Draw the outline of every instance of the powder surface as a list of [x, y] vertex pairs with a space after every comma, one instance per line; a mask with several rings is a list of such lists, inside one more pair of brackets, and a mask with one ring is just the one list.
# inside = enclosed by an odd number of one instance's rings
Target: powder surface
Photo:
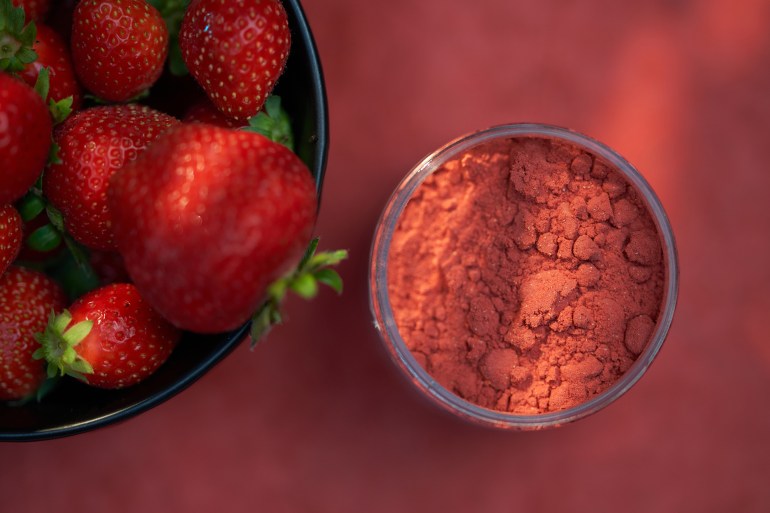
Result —
[[399, 220], [391, 242], [388, 269], [388, 291], [398, 330], [418, 362], [444, 387], [468, 401], [487, 408], [521, 414], [538, 414], [572, 407], [607, 389], [630, 367], [649, 341], [660, 311], [664, 279], [664, 266], [660, 239], [649, 212], [636, 191], [621, 174], [600, 159], [571, 144], [543, 138], [520, 138], [494, 141], [476, 147], [435, 171], [418, 187]]

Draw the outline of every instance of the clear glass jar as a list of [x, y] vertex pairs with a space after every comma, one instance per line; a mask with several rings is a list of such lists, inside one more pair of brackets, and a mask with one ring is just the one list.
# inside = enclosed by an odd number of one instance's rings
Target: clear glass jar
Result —
[[[375, 230], [369, 269], [370, 304], [376, 326], [392, 359], [414, 385], [428, 398], [440, 407], [469, 421], [505, 429], [541, 429], [561, 425], [587, 416], [601, 410], [629, 390], [647, 370], [658, 353], [665, 339], [673, 319], [678, 289], [678, 268], [676, 248], [672, 229], [661, 203], [648, 183], [632, 165], [610, 148], [586, 136], [567, 129], [539, 124], [511, 124], [494, 127], [461, 137], [440, 148], [426, 157], [413, 168], [400, 183], [388, 201]], [[489, 409], [470, 403], [442, 386], [417, 362], [401, 336], [395, 321], [388, 294], [388, 263], [391, 240], [404, 208], [425, 178], [451, 160], [480, 144], [496, 140], [523, 137], [536, 137], [560, 140], [570, 143], [602, 159], [621, 173], [637, 190], [640, 197], [646, 204], [660, 236], [664, 260], [665, 278], [661, 308], [654, 330], [646, 347], [629, 369], [608, 389], [578, 405], [563, 410], [533, 415], [514, 414]]]

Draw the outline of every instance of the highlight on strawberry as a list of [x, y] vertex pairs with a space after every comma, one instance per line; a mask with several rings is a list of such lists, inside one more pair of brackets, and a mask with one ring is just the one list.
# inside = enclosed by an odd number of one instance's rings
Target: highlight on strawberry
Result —
[[305, 162], [294, 152], [296, 129], [274, 89], [285, 69], [291, 45], [287, 14], [280, 0], [73, 0], [54, 3], [43, 0], [0, 0], [0, 383], [0, 400], [15, 404], [41, 399], [62, 380], [107, 389], [126, 388], [150, 378], [181, 344], [199, 342], [183, 333], [220, 334], [250, 326], [252, 347], [283, 319], [282, 302], [290, 292], [308, 300], [316, 296], [322, 284], [341, 294], [342, 278], [333, 268], [348, 256], [345, 251], [316, 252], [320, 240], [314, 234], [319, 205], [316, 183]]

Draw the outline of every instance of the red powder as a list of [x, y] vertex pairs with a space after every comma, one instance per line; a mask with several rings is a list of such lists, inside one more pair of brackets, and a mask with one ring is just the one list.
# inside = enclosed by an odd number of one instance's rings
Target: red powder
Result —
[[630, 366], [649, 341], [661, 308], [664, 270], [660, 240], [650, 214], [635, 190], [620, 173], [590, 154], [570, 144], [544, 138], [523, 138], [486, 143], [447, 163], [426, 179], [409, 201], [394, 232], [389, 255], [388, 290], [398, 330], [418, 362], [445, 388], [479, 406], [520, 414], [535, 414], [570, 408], [609, 388]]

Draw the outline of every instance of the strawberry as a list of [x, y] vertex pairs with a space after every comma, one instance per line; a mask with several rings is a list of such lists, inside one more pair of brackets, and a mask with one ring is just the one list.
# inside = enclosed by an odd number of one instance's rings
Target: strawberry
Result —
[[139, 294], [132, 284], [112, 284], [93, 291], [83, 296], [62, 313], [50, 320], [39, 340], [42, 346], [33, 356], [48, 361], [48, 376], [68, 374], [83, 380], [90, 385], [100, 388], [114, 389], [128, 387], [145, 379], [157, 370], [167, 359], [181, 337], [181, 333], [156, 313]]
[[231, 330], [245, 323], [264, 299], [267, 286], [295, 263], [309, 239], [315, 219], [317, 204], [314, 182], [308, 169], [298, 157], [284, 146], [253, 132], [231, 130], [204, 124], [179, 124], [165, 133], [134, 161], [126, 165], [112, 177], [108, 195], [115, 239], [130, 275], [143, 296], [158, 312], [178, 327], [196, 332], [211, 333]]
[[290, 50], [290, 33], [286, 12], [279, 0], [197, 0], [188, 7], [179, 34], [179, 42], [183, 58], [190, 72], [218, 108], [229, 117], [245, 120], [257, 113], [272, 90], [285, 65]]
[[21, 217], [14, 207], [10, 205], [0, 206], [0, 275], [2, 275], [18, 255], [22, 244], [22, 221]]
[[48, 110], [43, 100], [36, 91], [20, 80], [5, 73], [0, 73], [0, 161], [2, 168], [0, 175], [0, 204], [11, 203], [25, 194], [39, 177], [48, 159], [51, 144], [52, 120]]
[[82, 83], [86, 88], [102, 99], [117, 102], [127, 101], [149, 88], [160, 77], [168, 50], [168, 33], [165, 23], [157, 10], [143, 0], [82, 0], [76, 7], [73, 17], [72, 38], [72, 54], [76, 72]]
[[23, 398], [36, 390], [45, 379], [45, 368], [40, 362], [33, 360], [33, 354], [38, 346], [34, 335], [44, 330], [51, 311], [59, 311], [64, 308], [66, 299], [62, 290], [55, 282], [43, 274], [12, 265], [0, 279], [0, 400], [10, 400]]
[[58, 102], [68, 97], [72, 97], [71, 110], [77, 110], [80, 106], [82, 99], [80, 87], [76, 80], [72, 62], [68, 49], [62, 37], [49, 27], [38, 22], [36, 39], [33, 48], [37, 55], [35, 62], [28, 64], [19, 74], [23, 80], [31, 86], [35, 85], [41, 68], [45, 67], [49, 68], [49, 99]]
[[26, 17], [33, 20], [42, 20], [48, 11], [52, 0], [12, 0], [13, 4], [18, 7], [23, 7]]
[[110, 177], [127, 162], [134, 159], [154, 140], [163, 132], [178, 121], [170, 116], [141, 105], [129, 104], [97, 107], [77, 112], [63, 122], [55, 132], [54, 139], [59, 147], [59, 162], [51, 164], [45, 172], [43, 180], [43, 192], [48, 199], [62, 214], [67, 231], [79, 242], [93, 249], [115, 250], [107, 201], [107, 189]]

